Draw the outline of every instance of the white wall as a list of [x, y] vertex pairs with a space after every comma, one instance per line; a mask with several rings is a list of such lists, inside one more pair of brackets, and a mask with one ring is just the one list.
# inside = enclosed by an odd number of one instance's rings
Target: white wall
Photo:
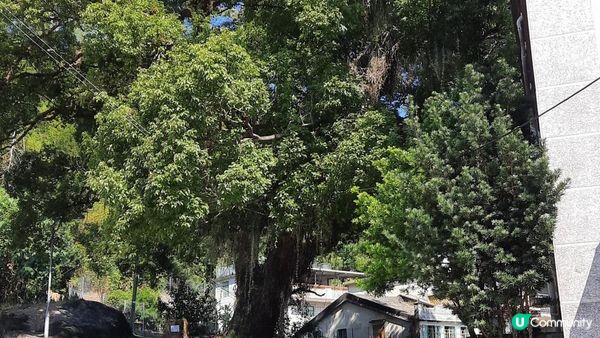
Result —
[[[558, 221], [554, 239], [555, 255], [561, 311], [563, 320], [594, 319], [592, 330], [565, 329], [565, 337], [599, 337], [600, 327], [600, 111], [600, 82], [591, 87], [558, 108], [540, 118], [541, 136], [545, 139], [552, 167], [562, 169], [563, 177], [572, 179], [570, 185], [559, 205]], [[538, 108], [540, 113], [547, 109], [581, 88], [600, 75], [600, 0], [528, 0], [527, 4]]]
[[[215, 298], [219, 307], [229, 306], [232, 310], [235, 302], [236, 283], [235, 276], [228, 276], [220, 279], [216, 281], [215, 286]], [[228, 285], [226, 289], [224, 288], [225, 284]]]
[[[332, 338], [336, 337], [336, 333], [338, 329], [347, 329], [348, 334], [348, 338], [369, 338], [373, 337], [372, 326], [371, 321], [386, 319], [386, 315], [346, 302], [334, 313], [329, 315], [320, 322], [318, 326], [324, 337]], [[399, 338], [410, 337], [410, 328], [390, 323], [386, 323], [386, 328], [387, 338]], [[408, 326], [411, 324], [407, 322], [406, 325]]]

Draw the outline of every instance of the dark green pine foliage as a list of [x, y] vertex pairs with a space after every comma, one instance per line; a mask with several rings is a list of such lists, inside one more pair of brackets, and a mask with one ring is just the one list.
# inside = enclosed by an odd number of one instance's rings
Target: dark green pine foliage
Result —
[[[559, 182], [559, 172], [550, 169], [545, 149], [529, 144], [519, 131], [500, 139], [512, 126], [510, 118], [502, 105], [490, 105], [482, 94], [483, 76], [467, 65], [464, 76], [446, 93], [435, 93], [426, 101], [416, 117], [407, 119], [408, 138], [406, 148], [391, 148], [387, 157], [377, 163], [384, 179], [373, 193], [363, 192], [359, 195], [359, 222], [370, 224], [361, 243], [359, 263], [369, 277], [364, 283], [369, 289], [384, 290], [396, 281], [413, 281], [433, 287], [437, 297], [450, 300], [452, 309], [472, 328], [477, 326], [489, 337], [499, 337], [507, 319], [517, 311], [528, 311], [529, 299], [551, 278], [552, 242], [556, 216], [556, 206], [566, 182]], [[505, 92], [511, 81], [501, 81], [497, 93]]]
[[217, 303], [212, 289], [199, 290], [188, 286], [184, 280], [180, 280], [175, 287], [168, 292], [172, 300], [166, 303], [159, 301], [159, 308], [164, 314], [166, 319], [171, 320], [178, 320], [184, 318], [188, 321], [190, 335], [203, 335], [215, 333], [217, 319]]

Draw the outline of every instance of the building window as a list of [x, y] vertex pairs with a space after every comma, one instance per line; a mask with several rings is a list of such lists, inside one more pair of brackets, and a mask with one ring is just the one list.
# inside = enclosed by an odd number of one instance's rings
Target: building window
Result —
[[297, 305], [291, 306], [291, 310], [293, 315], [301, 316], [306, 317], [313, 317], [315, 314], [315, 310], [314, 306], [308, 304], [302, 305], [304, 304], [301, 304]]
[[447, 326], [445, 327], [444, 328], [444, 338], [456, 338], [456, 331], [455, 327], [451, 326]]
[[441, 331], [437, 329], [439, 328], [437, 326], [429, 325], [427, 327], [427, 338], [439, 338], [439, 334]]
[[468, 332], [466, 327], [461, 327], [460, 330], [460, 338], [467, 338], [468, 336]]
[[314, 306], [310, 305], [306, 305], [304, 308], [304, 315], [308, 317], [313, 317], [315, 314], [315, 310]]
[[291, 311], [293, 315], [301, 315], [301, 305], [293, 305], [295, 306], [291, 306]]
[[347, 329], [338, 329], [337, 331], [336, 338], [348, 338], [347, 333]]

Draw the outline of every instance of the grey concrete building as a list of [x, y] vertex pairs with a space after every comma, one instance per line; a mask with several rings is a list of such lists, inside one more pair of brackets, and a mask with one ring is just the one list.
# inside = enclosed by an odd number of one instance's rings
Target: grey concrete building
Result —
[[[564, 327], [564, 337], [600, 337], [600, 86], [599, 81], [570, 100], [538, 119], [540, 135], [548, 148], [551, 165], [562, 170], [563, 177], [569, 177], [571, 182], [559, 206], [558, 223], [554, 238], [556, 273], [562, 320], [567, 321], [585, 319], [593, 320], [592, 328], [588, 330]], [[524, 63], [531, 62], [533, 73], [529, 88], [535, 96], [538, 114], [543, 112], [600, 76], [600, 0], [525, 0], [525, 16], [528, 26], [528, 38], [524, 32], [521, 40], [527, 54]]]

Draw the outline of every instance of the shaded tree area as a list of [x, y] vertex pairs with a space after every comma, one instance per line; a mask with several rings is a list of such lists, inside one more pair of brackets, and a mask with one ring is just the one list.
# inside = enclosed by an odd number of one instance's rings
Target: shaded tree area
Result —
[[[89, 269], [101, 276], [127, 274], [135, 264], [135, 246], [115, 232], [105, 204], [96, 200], [88, 186], [89, 140], [95, 129], [95, 115], [102, 104], [95, 99], [96, 88], [110, 88], [109, 93], [114, 96], [124, 91], [140, 67], [148, 66], [170, 42], [154, 35], [156, 31], [168, 31], [167, 25], [160, 26], [152, 20], [145, 22], [142, 18], [153, 11], [150, 2], [140, 2], [127, 7], [109, 18], [97, 14], [102, 5], [81, 1], [2, 1], [0, 5], [1, 12], [2, 58], [0, 62], [3, 75], [0, 84], [4, 105], [0, 111], [0, 146], [2, 150], [1, 183], [19, 207], [3, 225], [2, 276], [7, 282], [2, 284], [3, 302], [40, 300], [45, 292], [42, 286], [48, 272], [49, 244], [55, 231], [55, 277], [52, 290], [66, 295], [67, 282], [79, 271]], [[134, 40], [120, 40], [120, 44], [104, 44], [91, 36], [83, 40], [83, 32], [95, 31], [100, 26], [107, 35], [128, 34]], [[140, 27], [124, 27], [113, 20], [117, 14], [123, 19], [140, 22]], [[140, 265], [152, 272], [161, 261], [147, 258]], [[164, 257], [164, 254], [144, 251], [146, 257]], [[183, 31], [177, 20], [171, 20], [176, 30]], [[104, 5], [115, 12], [118, 6], [114, 3]], [[45, 46], [51, 46], [56, 53], [47, 54]], [[82, 75], [91, 80], [94, 85], [83, 79]], [[140, 43], [147, 48], [136, 48]], [[34, 39], [35, 34], [44, 40]]]
[[14, 211], [5, 220], [2, 231], [4, 236], [3, 257], [7, 263], [3, 264], [2, 274], [6, 281], [3, 288], [4, 301], [13, 301], [43, 298], [48, 269], [48, 262], [50, 249], [56, 246], [55, 255], [57, 285], [64, 286], [80, 262], [78, 248], [72, 247], [74, 220], [79, 219], [90, 203], [91, 194], [85, 183], [85, 174], [76, 168], [83, 163], [78, 156], [79, 149], [73, 138], [74, 129], [58, 121], [42, 123], [26, 140], [18, 164], [9, 169], [4, 176], [5, 190], [14, 202]]

